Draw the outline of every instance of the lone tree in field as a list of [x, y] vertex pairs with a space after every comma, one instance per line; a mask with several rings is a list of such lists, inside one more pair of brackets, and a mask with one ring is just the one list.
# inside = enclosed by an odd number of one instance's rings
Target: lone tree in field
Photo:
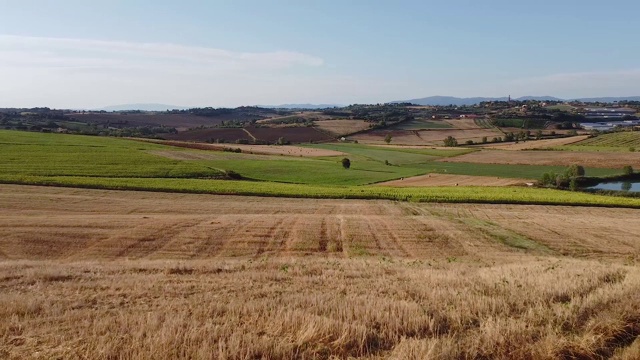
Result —
[[568, 168], [567, 172], [567, 176], [571, 178], [576, 177], [581, 177], [585, 175], [585, 170], [583, 166], [575, 164], [573, 164]]
[[626, 175], [632, 175], [634, 172], [634, 170], [632, 166], [631, 165], [627, 165], [623, 167], [623, 174]]
[[350, 160], [347, 158], [343, 158], [341, 161], [342, 165], [345, 169], [349, 169], [351, 164]]
[[458, 146], [458, 141], [452, 136], [448, 136], [444, 141], [444, 146], [449, 147], [454, 147]]
[[391, 134], [387, 134], [384, 139], [385, 143], [389, 144], [390, 143], [392, 139], [392, 135]]

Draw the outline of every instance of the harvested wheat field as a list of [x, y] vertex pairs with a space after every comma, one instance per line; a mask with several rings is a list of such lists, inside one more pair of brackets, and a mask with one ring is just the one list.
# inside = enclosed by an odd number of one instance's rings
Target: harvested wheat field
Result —
[[371, 124], [372, 123], [361, 120], [355, 120], [341, 119], [339, 120], [329, 120], [315, 121], [314, 124], [316, 126], [320, 129], [331, 133], [337, 136], [341, 136], [350, 134], [369, 129]]
[[532, 180], [524, 179], [505, 178], [482, 176], [456, 175], [433, 173], [431, 174], [423, 175], [406, 178], [399, 180], [395, 180], [379, 183], [377, 184], [382, 186], [403, 187], [443, 186], [503, 186], [524, 185]]
[[580, 135], [578, 136], [567, 137], [561, 138], [549, 139], [512, 143], [502, 143], [481, 145], [477, 147], [492, 149], [507, 150], [516, 151], [520, 150], [543, 149], [552, 148], [572, 144], [589, 138], [589, 135]]
[[517, 151], [495, 150], [483, 150], [460, 156], [438, 160], [438, 161], [449, 162], [479, 163], [484, 164], [509, 164], [532, 165], [546, 165], [569, 166], [573, 164], [579, 164], [587, 167], [620, 169], [628, 164], [635, 168], [640, 166], [640, 156], [633, 153], [611, 152], [607, 153], [601, 152], [580, 152], [558, 151]]
[[460, 119], [452, 119], [444, 120], [444, 122], [449, 124], [458, 129], [464, 129], [468, 130], [475, 129], [480, 129], [482, 128], [478, 125], [474, 119], [469, 119], [464, 118]]
[[90, 359], [287, 359], [294, 358], [429, 359], [517, 359], [598, 358], [635, 359], [640, 358], [640, 238], [640, 210], [573, 207], [401, 203], [388, 201], [286, 199], [115, 191], [0, 185], [0, 357], [10, 359], [39, 358]]

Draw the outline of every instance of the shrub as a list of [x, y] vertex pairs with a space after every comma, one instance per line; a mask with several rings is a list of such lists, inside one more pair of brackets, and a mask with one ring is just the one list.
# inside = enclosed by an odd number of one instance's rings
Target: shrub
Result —
[[623, 174], [626, 175], [632, 175], [634, 172], [634, 170], [631, 165], [628, 165], [623, 167]]
[[444, 145], [447, 147], [454, 147], [458, 146], [458, 143], [456, 139], [452, 136], [448, 136], [444, 141]]
[[488, 142], [488, 138], [485, 136], [483, 137], [482, 138], [482, 143], [485, 144]]
[[236, 180], [238, 180], [242, 179], [242, 176], [238, 173], [232, 170], [226, 170], [224, 173], [226, 178]]
[[504, 138], [506, 142], [509, 142], [514, 141], [515, 137], [515, 134], [512, 132], [506, 133]]
[[276, 145], [288, 145], [291, 143], [283, 137], [281, 137], [277, 139]]
[[561, 188], [568, 180], [569, 179], [565, 176], [561, 175], [557, 175], [555, 181], [555, 185], [557, 188]]
[[467, 140], [466, 143], [466, 145], [473, 145], [474, 144], [473, 140]]
[[570, 180], [569, 187], [571, 191], [576, 191], [578, 190], [578, 186], [576, 178], [573, 178]]
[[390, 143], [392, 139], [392, 135], [391, 134], [387, 134], [384, 139], [385, 143], [389, 144]]
[[351, 164], [350, 160], [347, 158], [343, 158], [341, 161], [342, 165], [345, 169], [349, 169]]
[[585, 170], [583, 166], [575, 164], [572, 164], [567, 170], [567, 177], [573, 178], [574, 177], [581, 177], [585, 175]]
[[541, 185], [546, 186], [554, 186], [557, 175], [553, 172], [548, 172], [543, 174], [541, 179], [540, 181]]
[[635, 147], [631, 146], [633, 147], [629, 147], [629, 151], [631, 152], [635, 152], [636, 151]]

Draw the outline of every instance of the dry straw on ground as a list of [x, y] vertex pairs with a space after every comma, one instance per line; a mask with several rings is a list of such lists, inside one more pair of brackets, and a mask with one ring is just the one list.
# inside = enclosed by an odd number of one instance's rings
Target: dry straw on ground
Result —
[[354, 201], [283, 199], [0, 186], [0, 358], [129, 359], [324, 359], [328, 358], [397, 359], [640, 359], [640, 291], [638, 210], [526, 206], [414, 204], [381, 201]]

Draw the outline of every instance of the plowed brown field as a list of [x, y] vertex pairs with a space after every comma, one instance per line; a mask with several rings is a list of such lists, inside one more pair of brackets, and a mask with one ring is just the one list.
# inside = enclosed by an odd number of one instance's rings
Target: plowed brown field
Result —
[[367, 122], [363, 120], [353, 120], [342, 119], [338, 120], [329, 120], [315, 121], [314, 124], [319, 128], [323, 130], [339, 136], [350, 134], [364, 130], [369, 129], [371, 123]]
[[494, 137], [500, 137], [505, 135], [499, 131], [494, 129], [475, 129], [448, 129], [426, 130], [413, 131], [411, 130], [376, 130], [350, 136], [349, 139], [353, 140], [357, 140], [362, 143], [373, 144], [385, 144], [384, 140], [387, 134], [391, 134], [392, 137], [391, 144], [402, 145], [429, 145], [442, 146], [445, 138], [452, 136], [456, 138], [459, 144], [464, 144], [467, 140], [471, 140], [475, 142], [480, 142], [484, 136], [490, 140]]
[[446, 158], [438, 161], [449, 162], [480, 163], [485, 164], [508, 164], [569, 166], [573, 164], [578, 164], [588, 167], [606, 168], [619, 169], [627, 165], [631, 165], [635, 168], [640, 167], [640, 158], [637, 154], [631, 153], [612, 152], [608, 153], [600, 152], [581, 152], [559, 151], [517, 151], [495, 150], [483, 150], [456, 157]]
[[520, 150], [543, 149], [566, 145], [578, 142], [586, 139], [590, 136], [586, 135], [582, 135], [578, 136], [575, 136], [563, 138], [549, 139], [521, 142], [515, 143], [502, 143], [481, 145], [477, 147], [495, 149], [516, 151]]

